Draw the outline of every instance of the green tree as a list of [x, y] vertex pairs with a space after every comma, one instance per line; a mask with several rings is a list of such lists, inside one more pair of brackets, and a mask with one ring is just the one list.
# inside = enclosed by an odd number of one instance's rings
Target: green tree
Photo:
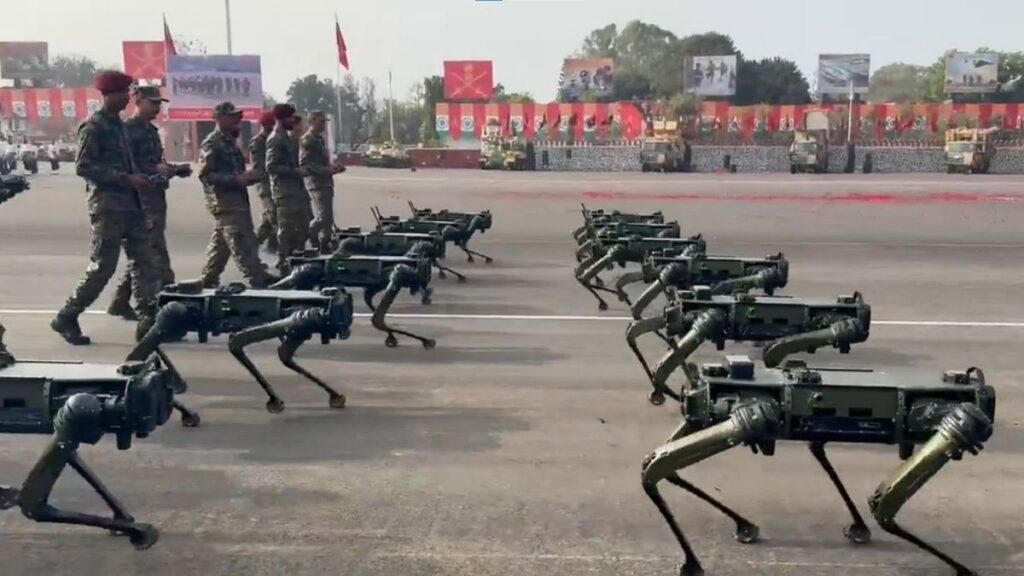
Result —
[[70, 88], [92, 86], [97, 73], [105, 68], [100, 68], [94, 60], [86, 57], [75, 55], [57, 55], [50, 61], [51, 77], [52, 86], [59, 88]]
[[530, 103], [534, 102], [532, 95], [527, 92], [521, 93], [513, 92], [511, 93], [507, 92], [503, 84], [499, 83], [494, 86], [494, 95], [493, 93], [492, 101], [499, 103]]
[[875, 102], [890, 102], [899, 103], [918, 102], [925, 99], [927, 93], [930, 72], [928, 67], [899, 63], [892, 63], [878, 69], [871, 75], [869, 99]]
[[302, 114], [307, 114], [311, 111], [316, 110], [324, 111], [334, 115], [337, 111], [337, 88], [331, 79], [320, 79], [316, 74], [311, 74], [293, 81], [286, 93], [287, 99]]
[[734, 103], [741, 106], [760, 104], [785, 105], [797, 105], [810, 103], [809, 84], [794, 62], [777, 57], [758, 60], [740, 60], [738, 64], [736, 93]]

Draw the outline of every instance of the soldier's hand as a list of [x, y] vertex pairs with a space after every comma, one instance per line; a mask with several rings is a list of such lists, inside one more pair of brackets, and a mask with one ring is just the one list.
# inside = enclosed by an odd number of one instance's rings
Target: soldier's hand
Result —
[[190, 164], [180, 164], [174, 166], [175, 172], [176, 175], [183, 178], [189, 177], [193, 174], [193, 170]]
[[337, 174], [342, 173], [346, 171], [346, 167], [344, 165], [335, 163], [337, 164], [333, 164], [331, 168], [332, 174]]
[[138, 192], [151, 192], [154, 188], [152, 182], [144, 176], [137, 174], [132, 174], [127, 177], [130, 183]]

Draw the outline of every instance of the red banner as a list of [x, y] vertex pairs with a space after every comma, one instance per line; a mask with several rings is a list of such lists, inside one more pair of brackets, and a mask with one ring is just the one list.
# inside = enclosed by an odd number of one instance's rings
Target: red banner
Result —
[[125, 41], [121, 44], [123, 48], [124, 72], [138, 80], [143, 80], [155, 83], [163, 84], [166, 76], [166, 68], [165, 45], [163, 41]]
[[447, 100], [464, 101], [489, 101], [493, 95], [493, 65], [491, 61], [444, 61], [444, 95]]

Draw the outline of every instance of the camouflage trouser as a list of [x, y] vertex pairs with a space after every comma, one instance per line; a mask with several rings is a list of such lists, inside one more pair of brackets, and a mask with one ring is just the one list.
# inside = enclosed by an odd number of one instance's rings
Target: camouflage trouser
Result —
[[267, 269], [258, 257], [258, 246], [253, 226], [251, 213], [246, 209], [215, 214], [215, 227], [206, 250], [206, 262], [202, 270], [200, 280], [204, 286], [214, 286], [218, 284], [229, 259], [233, 257], [236, 264], [251, 287], [258, 288], [266, 287], [268, 283]]
[[294, 252], [305, 249], [309, 234], [310, 220], [310, 211], [309, 204], [300, 200], [277, 200], [278, 235], [278, 257], [277, 268], [283, 274], [287, 273], [288, 267], [287, 260]]
[[313, 217], [309, 230], [309, 235], [311, 240], [318, 243], [322, 248], [330, 245], [333, 239], [334, 225], [334, 212], [333, 208], [334, 198], [334, 189], [310, 189], [310, 194]]
[[128, 257], [135, 264], [130, 269], [132, 288], [136, 298], [136, 312], [140, 317], [153, 315], [156, 295], [159, 290], [159, 279], [153, 265], [155, 257], [145, 219], [141, 212], [107, 212], [90, 215], [91, 233], [90, 263], [83, 278], [78, 284], [65, 306], [65, 311], [81, 313], [96, 300], [115, 272], [122, 246]]
[[269, 183], [264, 190], [263, 184], [260, 184], [259, 197], [263, 210], [262, 210], [260, 226], [257, 231], [257, 239], [259, 245], [270, 240], [275, 246], [278, 232], [276, 206], [269, 188]]
[[[166, 238], [166, 211], [152, 211], [146, 210], [145, 217], [154, 254], [153, 267], [161, 288], [175, 282], [175, 277], [171, 265]], [[132, 294], [131, 277], [133, 268], [137, 265], [129, 256], [127, 267], [116, 289], [112, 306], [129, 304]], [[127, 252], [126, 243], [122, 241], [122, 244]]]

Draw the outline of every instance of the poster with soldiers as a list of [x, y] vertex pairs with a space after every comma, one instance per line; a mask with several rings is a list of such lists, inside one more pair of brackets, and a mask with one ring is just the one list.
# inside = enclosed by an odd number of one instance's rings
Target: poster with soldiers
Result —
[[164, 94], [171, 100], [168, 106], [169, 120], [209, 119], [211, 109], [220, 102], [229, 101], [242, 110], [244, 119], [255, 120], [260, 116], [263, 104], [260, 57], [255, 55], [196, 55], [182, 56], [167, 56], [167, 90]]
[[838, 95], [849, 94], [852, 81], [854, 94], [867, 94], [870, 87], [870, 54], [820, 54], [819, 61], [817, 84], [819, 94]]
[[591, 101], [612, 96], [614, 84], [614, 61], [610, 58], [570, 59], [564, 59], [560, 83], [564, 101], [577, 102]]
[[995, 92], [998, 88], [998, 72], [1000, 57], [998, 53], [971, 53], [951, 52], [946, 55], [945, 92], [951, 94]]
[[46, 78], [51, 74], [48, 60], [48, 42], [0, 42], [0, 78], [20, 80]]
[[733, 55], [724, 55], [720, 56], [687, 56], [684, 60], [685, 77], [684, 84], [686, 91], [701, 96], [732, 96], [736, 93], [737, 63], [737, 57]]

